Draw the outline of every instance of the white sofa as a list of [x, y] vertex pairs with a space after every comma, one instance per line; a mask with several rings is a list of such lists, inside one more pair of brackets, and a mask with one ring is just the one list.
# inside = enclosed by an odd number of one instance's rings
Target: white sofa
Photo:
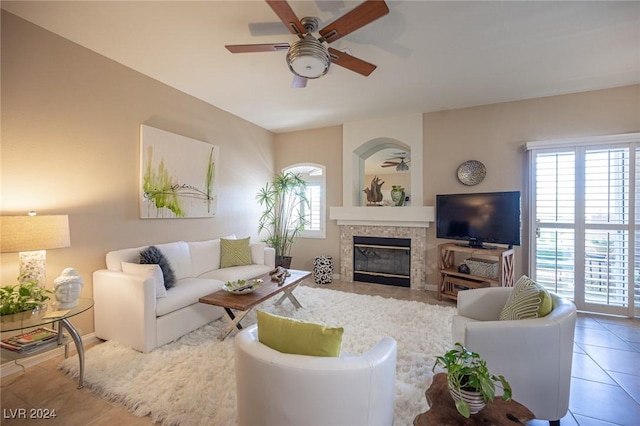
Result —
[[384, 337], [370, 350], [360, 355], [342, 355], [338, 357], [319, 357], [281, 353], [259, 342], [257, 325], [254, 324], [237, 334], [234, 341], [237, 391], [238, 426], [245, 426], [391, 426], [394, 419], [397, 342], [389, 337]]
[[452, 336], [454, 342], [460, 342], [470, 350], [477, 352], [487, 361], [487, 366], [492, 373], [504, 375], [511, 385], [514, 399], [532, 411], [538, 420], [548, 420], [553, 424], [559, 424], [559, 420], [568, 412], [575, 327], [576, 321], [576, 308], [574, 303], [551, 292], [553, 311], [543, 318], [499, 321], [500, 314], [512, 291], [512, 287], [491, 287], [458, 292], [457, 313], [452, 320]]
[[168, 260], [175, 274], [176, 284], [168, 290], [166, 297], [156, 298], [156, 279], [122, 272], [122, 262], [139, 263], [139, 253], [148, 246], [111, 251], [106, 256], [106, 269], [94, 271], [93, 278], [95, 333], [97, 337], [106, 340], [114, 340], [143, 352], [148, 352], [206, 324], [221, 317], [224, 312], [221, 308], [197, 302], [199, 298], [221, 289], [223, 283], [229, 280], [248, 279], [268, 272], [275, 267], [275, 251], [262, 243], [250, 243], [252, 264], [243, 266], [220, 268], [220, 239], [197, 242], [175, 242], [155, 245]]

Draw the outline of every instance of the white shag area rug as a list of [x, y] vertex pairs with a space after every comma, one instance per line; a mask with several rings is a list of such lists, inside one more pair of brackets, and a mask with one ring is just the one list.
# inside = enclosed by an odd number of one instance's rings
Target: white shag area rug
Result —
[[[236, 426], [236, 392], [232, 337], [220, 342], [218, 336], [228, 323], [221, 318], [175, 341], [146, 354], [111, 341], [93, 347], [85, 353], [85, 385], [101, 397], [123, 405], [137, 416], [149, 415], [155, 421], [167, 425], [201, 425]], [[366, 352], [385, 336], [393, 337], [398, 343], [395, 402], [395, 426], [410, 426], [417, 415], [429, 409], [424, 394], [432, 380], [432, 368], [435, 358], [452, 348], [450, 326], [455, 309], [412, 301], [406, 301], [300, 286], [294, 292], [304, 309], [296, 310], [288, 300], [274, 307], [276, 297], [259, 305], [257, 309], [297, 319], [344, 327], [342, 350], [354, 354]], [[78, 362], [75, 356], [64, 360], [60, 367], [75, 378], [78, 373]], [[255, 310], [241, 321], [246, 326], [255, 322]]]

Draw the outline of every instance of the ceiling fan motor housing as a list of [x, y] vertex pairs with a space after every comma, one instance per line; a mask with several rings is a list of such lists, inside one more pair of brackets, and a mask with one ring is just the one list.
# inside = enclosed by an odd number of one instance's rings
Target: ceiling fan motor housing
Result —
[[319, 78], [327, 73], [331, 62], [328, 50], [326, 46], [308, 33], [305, 37], [298, 40], [291, 44], [286, 56], [286, 61], [291, 71], [298, 76], [309, 79]]

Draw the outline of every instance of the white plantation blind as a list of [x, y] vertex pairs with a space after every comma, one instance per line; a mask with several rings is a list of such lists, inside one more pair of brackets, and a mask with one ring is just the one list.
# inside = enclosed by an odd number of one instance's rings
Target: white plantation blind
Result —
[[307, 209], [306, 216], [308, 222], [304, 230], [298, 235], [303, 238], [325, 238], [325, 208], [326, 202], [325, 179], [325, 167], [317, 164], [299, 164], [282, 170], [285, 172], [291, 172], [300, 175], [307, 185], [306, 190], [306, 194], [309, 205], [302, 207]]
[[537, 222], [570, 223], [574, 222], [575, 206], [575, 152], [558, 152], [542, 153], [537, 156], [536, 167], [536, 190], [537, 200], [536, 218]]
[[588, 224], [601, 223], [608, 223], [623, 224], [629, 222], [629, 182], [630, 178], [629, 147], [624, 148], [602, 149], [587, 150], [585, 154], [585, 219]]
[[640, 304], [640, 195], [640, 133], [599, 137], [527, 143], [531, 167], [530, 206], [531, 229], [535, 230], [535, 238], [531, 238], [531, 274], [544, 286], [562, 295], [573, 298], [580, 309], [619, 314], [635, 315]]
[[321, 213], [321, 188], [320, 183], [308, 183], [307, 186], [306, 192], [309, 203], [309, 209], [308, 220], [309, 222], [306, 228], [308, 230], [319, 231], [321, 226], [320, 211]]

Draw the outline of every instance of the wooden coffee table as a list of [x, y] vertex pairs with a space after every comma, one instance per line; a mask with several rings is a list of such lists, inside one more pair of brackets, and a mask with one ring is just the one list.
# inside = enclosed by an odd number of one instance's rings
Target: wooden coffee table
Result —
[[[220, 290], [199, 299], [199, 302], [212, 305], [223, 307], [226, 313], [229, 324], [227, 328], [220, 337], [220, 341], [225, 339], [233, 329], [242, 329], [240, 322], [252, 309], [255, 306], [265, 301], [278, 294], [282, 293], [281, 297], [274, 303], [279, 306], [285, 299], [289, 299], [294, 306], [298, 309], [302, 307], [292, 292], [302, 281], [311, 275], [310, 271], [288, 270], [290, 274], [281, 285], [275, 281], [271, 281], [271, 276], [267, 273], [252, 279], [261, 279], [265, 282], [252, 293], [244, 294], [234, 294], [224, 290]], [[234, 314], [233, 310], [240, 311]]]

